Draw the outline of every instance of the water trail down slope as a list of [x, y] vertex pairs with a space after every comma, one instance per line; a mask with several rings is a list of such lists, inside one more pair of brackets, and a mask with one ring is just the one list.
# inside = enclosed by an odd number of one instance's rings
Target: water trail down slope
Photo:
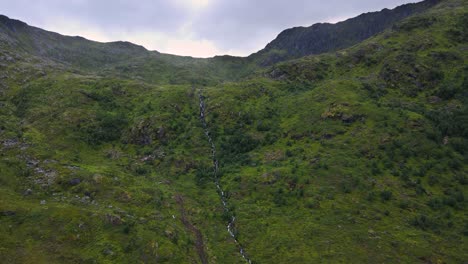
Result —
[[241, 255], [249, 264], [253, 263], [252, 262], [245, 252], [245, 250], [236, 237], [234, 230], [235, 221], [236, 219], [229, 208], [226, 194], [223, 190], [220, 184], [218, 175], [219, 169], [219, 164], [216, 155], [216, 148], [213, 139], [211, 138], [209, 130], [206, 122], [205, 115], [205, 104], [204, 97], [201, 91], [199, 91], [200, 120], [201, 120], [204, 130], [204, 132], [210, 144], [211, 149], [212, 153], [213, 169], [213, 175], [214, 181], [224, 209], [225, 213], [230, 216], [230, 219], [227, 226], [227, 230], [232, 238], [233, 238], [239, 249]]

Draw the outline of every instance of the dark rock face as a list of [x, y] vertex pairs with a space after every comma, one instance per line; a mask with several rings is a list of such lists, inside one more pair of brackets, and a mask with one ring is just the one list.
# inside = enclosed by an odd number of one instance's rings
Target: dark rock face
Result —
[[315, 24], [309, 27], [297, 27], [286, 30], [279, 34], [277, 38], [271, 42], [261, 51], [253, 56], [261, 56], [266, 53], [272, 52], [274, 54], [266, 56], [260, 64], [272, 64], [285, 59], [285, 56], [278, 57], [274, 51], [277, 50], [286, 51], [287, 54], [286, 59], [295, 58], [315, 54], [324, 53], [341, 49], [352, 46], [385, 30], [390, 28], [398, 22], [414, 14], [423, 12], [433, 6], [439, 3], [441, 0], [427, 0], [419, 3], [403, 5], [392, 10], [384, 9], [382, 11], [363, 14], [359, 16], [336, 24], [323, 23]]
[[27, 26], [27, 24], [23, 22], [18, 20], [10, 19], [7, 17], [3, 15], [0, 15], [0, 24], [2, 24], [6, 26], [9, 29], [13, 31], [15, 31], [16, 28], [23, 28]]
[[112, 225], [117, 226], [122, 224], [122, 220], [120, 216], [116, 215], [108, 214], [106, 214], [106, 222]]
[[126, 141], [133, 144], [142, 145], [152, 145], [155, 141], [164, 142], [167, 140], [167, 129], [163, 125], [159, 124], [158, 120], [154, 118], [145, 118], [145, 119], [138, 121], [131, 127], [126, 135]]
[[24, 191], [23, 194], [24, 196], [28, 196], [33, 194], [33, 191], [30, 189], [28, 189]]
[[278, 80], [282, 80], [286, 78], [287, 78], [287, 74], [284, 72], [278, 69], [274, 69], [274, 70], [270, 72], [269, 77], [271, 77], [273, 79]]
[[79, 178], [75, 178], [69, 181], [70, 185], [75, 186], [81, 183], [81, 180]]

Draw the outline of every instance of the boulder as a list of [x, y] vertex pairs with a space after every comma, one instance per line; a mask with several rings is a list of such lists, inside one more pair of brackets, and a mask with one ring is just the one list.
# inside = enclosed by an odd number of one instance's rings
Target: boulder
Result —
[[81, 180], [79, 178], [75, 178], [71, 180], [70, 179], [69, 183], [71, 186], [75, 186], [81, 183]]

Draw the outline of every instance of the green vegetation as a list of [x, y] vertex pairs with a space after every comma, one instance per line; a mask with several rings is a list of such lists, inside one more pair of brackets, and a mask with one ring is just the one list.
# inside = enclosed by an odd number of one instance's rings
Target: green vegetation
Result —
[[[425, 12], [401, 21], [384, 32], [348, 49], [286, 61], [263, 69], [249, 59], [222, 57], [205, 60], [150, 53], [126, 43], [106, 45], [79, 40], [80, 46], [91, 45], [87, 54], [75, 54], [71, 43], [56, 41], [69, 63], [56, 59], [62, 55], [37, 52], [28, 27], [16, 35], [5, 29], [11, 24], [0, 21], [0, 253], [5, 263], [200, 263], [244, 263], [225, 226], [232, 212], [236, 217], [235, 235], [254, 263], [384, 263], [463, 263], [467, 258], [468, 145], [467, 0], [446, 0]], [[220, 164], [220, 183], [227, 194], [230, 212], [224, 210], [214, 183], [211, 150], [200, 121], [198, 94], [201, 90], [206, 98], [206, 120], [215, 143]]]

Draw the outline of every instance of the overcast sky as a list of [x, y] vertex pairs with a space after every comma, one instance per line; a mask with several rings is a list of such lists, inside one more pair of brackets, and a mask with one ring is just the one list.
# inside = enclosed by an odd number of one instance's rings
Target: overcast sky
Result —
[[124, 40], [142, 45], [148, 49], [172, 54], [205, 57], [225, 54], [245, 56], [257, 51], [263, 47], [284, 29], [296, 26], [309, 26], [318, 22], [338, 22], [365, 12], [376, 11], [386, 8], [393, 8], [404, 3], [417, 2], [417, 0], [251, 0], [0, 0], [0, 14], [21, 20], [31, 25], [67, 35], [79, 35], [93, 40], [105, 42], [119, 40]]

